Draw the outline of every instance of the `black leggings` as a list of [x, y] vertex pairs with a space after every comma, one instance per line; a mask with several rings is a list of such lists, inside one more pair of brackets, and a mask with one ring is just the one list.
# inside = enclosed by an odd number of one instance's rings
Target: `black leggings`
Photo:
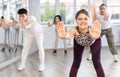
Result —
[[[101, 65], [100, 57], [101, 45], [101, 39], [100, 38], [96, 40], [90, 47], [92, 55], [92, 59], [94, 66], [95, 69], [97, 74], [97, 77], [105, 77], [105, 75], [103, 69]], [[77, 77], [77, 73], [80, 65], [81, 63], [82, 55], [84, 50], [84, 46], [79, 45], [77, 44], [75, 38], [74, 40], [74, 60], [71, 68], [69, 77]]]

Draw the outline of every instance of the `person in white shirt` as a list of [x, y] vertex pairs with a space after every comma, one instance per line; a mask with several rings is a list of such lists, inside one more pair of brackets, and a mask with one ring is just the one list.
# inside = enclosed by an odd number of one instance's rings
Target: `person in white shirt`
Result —
[[25, 33], [23, 46], [21, 58], [21, 62], [18, 68], [16, 69], [19, 70], [19, 71], [24, 69], [25, 68], [25, 64], [29, 49], [32, 42], [33, 38], [35, 38], [39, 52], [39, 61], [40, 59], [39, 71], [43, 71], [45, 67], [44, 66], [44, 60], [45, 54], [43, 46], [43, 36], [44, 38], [43, 34], [43, 30], [41, 26], [37, 21], [35, 17], [31, 15], [28, 15], [28, 13], [26, 9], [22, 8], [18, 10], [18, 12], [19, 20], [15, 20], [12, 22], [5, 24], [6, 25], [11, 26], [15, 25], [19, 25], [19, 26], [26, 31], [24, 31]]
[[[107, 5], [105, 4], [101, 4], [99, 7], [99, 12], [96, 16], [96, 17], [99, 21], [101, 24], [101, 38], [104, 34], [106, 36], [109, 48], [113, 56], [114, 60], [114, 62], [118, 62], [118, 57], [117, 56], [118, 54], [115, 46], [114, 39], [112, 31], [112, 26], [110, 24], [111, 15], [107, 12]], [[91, 55], [90, 53], [88, 60], [92, 59], [91, 58]]]

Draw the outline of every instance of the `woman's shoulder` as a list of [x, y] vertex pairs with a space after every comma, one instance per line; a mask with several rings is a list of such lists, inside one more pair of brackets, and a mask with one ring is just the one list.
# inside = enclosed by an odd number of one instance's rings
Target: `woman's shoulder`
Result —
[[78, 36], [79, 34], [77, 30], [77, 26], [76, 26], [74, 27], [73, 27], [71, 31], [74, 33], [74, 36]]
[[76, 26], [71, 29], [73, 31], [77, 31], [77, 26]]

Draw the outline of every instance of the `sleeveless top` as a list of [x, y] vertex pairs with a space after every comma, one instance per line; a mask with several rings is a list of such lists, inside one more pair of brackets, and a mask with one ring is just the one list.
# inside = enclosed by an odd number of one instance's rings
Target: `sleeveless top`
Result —
[[89, 32], [85, 32], [87, 33], [83, 36], [79, 30], [78, 29], [78, 25], [76, 28], [79, 34], [77, 38], [76, 36], [75, 39], [77, 43], [78, 44], [84, 46], [88, 46], [92, 45], [95, 40], [93, 39], [89, 36]]

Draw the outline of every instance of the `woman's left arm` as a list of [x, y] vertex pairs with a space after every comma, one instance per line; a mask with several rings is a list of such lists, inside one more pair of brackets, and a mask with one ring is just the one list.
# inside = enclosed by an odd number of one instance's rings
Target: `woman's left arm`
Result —
[[89, 33], [91, 38], [96, 39], [98, 39], [100, 37], [101, 31], [101, 25], [98, 20], [94, 20], [96, 21], [93, 21], [93, 25], [90, 29], [89, 27]]

